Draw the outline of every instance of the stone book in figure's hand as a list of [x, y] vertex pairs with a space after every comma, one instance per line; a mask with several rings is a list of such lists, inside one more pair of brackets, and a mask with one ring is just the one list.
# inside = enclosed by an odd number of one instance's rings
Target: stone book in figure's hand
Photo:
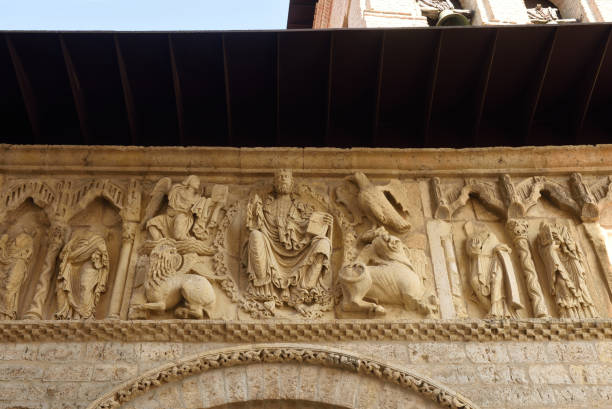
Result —
[[315, 236], [326, 236], [329, 226], [328, 220], [328, 215], [323, 212], [313, 212], [310, 218], [307, 228], [306, 232]]

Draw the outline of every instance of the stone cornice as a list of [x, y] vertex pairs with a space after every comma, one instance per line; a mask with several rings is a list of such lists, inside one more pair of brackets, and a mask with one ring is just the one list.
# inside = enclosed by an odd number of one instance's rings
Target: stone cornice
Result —
[[348, 149], [324, 148], [267, 148], [171, 147], [66, 146], [15, 145], [0, 145], [0, 172], [10, 172], [14, 174], [86, 174], [165, 175], [190, 173], [202, 175], [246, 175], [254, 177], [270, 173], [275, 168], [285, 167], [294, 169], [297, 174], [320, 175], [343, 175], [354, 169], [361, 169], [372, 175], [432, 176], [437, 175], [495, 175], [506, 172], [517, 174], [565, 174], [576, 171], [584, 173], [604, 173], [612, 171], [612, 161], [605, 160], [612, 157], [612, 145], [524, 147], [515, 148], [503, 147], [458, 149], [383, 149], [358, 148]]
[[612, 340], [612, 319], [570, 320], [551, 319], [547, 320], [532, 319], [528, 320], [423, 320], [419, 321], [347, 320], [313, 322], [297, 321], [255, 321], [247, 322], [192, 320], [136, 321], [107, 320], [101, 321], [0, 321], [0, 342], [42, 342], [47, 341], [62, 342], [105, 341], [142, 342], [146, 341], [171, 342], [308, 342], [331, 341], [454, 341], [458, 342], [529, 341]]

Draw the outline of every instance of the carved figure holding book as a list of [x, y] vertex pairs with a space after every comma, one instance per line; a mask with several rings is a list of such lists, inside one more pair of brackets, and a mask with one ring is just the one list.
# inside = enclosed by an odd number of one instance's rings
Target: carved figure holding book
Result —
[[294, 183], [291, 170], [280, 170], [274, 176], [274, 191], [262, 200], [256, 193], [248, 203], [246, 225], [249, 231], [248, 241], [246, 249], [247, 257], [246, 261], [249, 284], [247, 291], [251, 298], [263, 302], [265, 307], [273, 313], [275, 308], [286, 304], [293, 307], [303, 315], [307, 315], [307, 304], [321, 303], [330, 298], [330, 291], [323, 282], [323, 278], [330, 267], [332, 227], [333, 220], [331, 214], [314, 211], [313, 207], [300, 201], [293, 191]]

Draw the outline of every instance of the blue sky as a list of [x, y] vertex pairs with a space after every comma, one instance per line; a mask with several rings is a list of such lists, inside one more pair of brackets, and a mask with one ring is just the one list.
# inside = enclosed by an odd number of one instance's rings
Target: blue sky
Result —
[[0, 0], [0, 30], [235, 30], [258, 29], [280, 29], [286, 27], [287, 15], [289, 0], [105, 0]]

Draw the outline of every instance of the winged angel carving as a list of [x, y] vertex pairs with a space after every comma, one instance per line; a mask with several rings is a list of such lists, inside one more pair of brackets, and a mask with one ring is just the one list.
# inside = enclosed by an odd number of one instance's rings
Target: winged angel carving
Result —
[[[144, 250], [150, 252], [149, 263], [144, 281], [144, 293], [146, 302], [132, 305], [130, 316], [134, 318], [142, 318], [150, 311], [164, 311], [177, 307], [182, 301], [185, 305], [175, 309], [174, 314], [181, 318], [204, 318], [204, 311], [210, 316], [212, 307], [216, 300], [214, 290], [208, 279], [220, 279], [211, 270], [208, 258], [215, 255], [216, 251], [210, 244], [213, 229], [217, 226], [220, 211], [227, 199], [228, 188], [220, 184], [213, 186], [209, 198], [201, 193], [200, 181], [197, 176], [191, 175], [175, 185], [169, 178], [163, 178], [157, 182], [151, 194], [151, 198], [145, 212], [142, 224], [150, 234], [151, 239], [144, 244]], [[164, 213], [156, 215], [162, 207], [167, 197], [167, 207]]]

